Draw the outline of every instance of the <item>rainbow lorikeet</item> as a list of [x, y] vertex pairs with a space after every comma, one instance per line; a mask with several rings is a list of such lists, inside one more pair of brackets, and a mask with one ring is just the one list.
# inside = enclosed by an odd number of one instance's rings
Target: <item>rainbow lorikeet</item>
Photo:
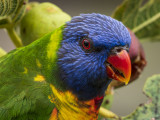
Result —
[[82, 14], [79, 16], [73, 17], [72, 20], [61, 27], [39, 39], [25, 47], [19, 48], [12, 51], [6, 55], [0, 58], [0, 118], [3, 120], [46, 120], [48, 119], [52, 120], [56, 119], [65, 120], [97, 119], [99, 107], [103, 99], [104, 93], [112, 79], [127, 83], [129, 82], [131, 71], [131, 64], [128, 52], [131, 40], [128, 30], [121, 22], [104, 15], [93, 13], [91, 14]]

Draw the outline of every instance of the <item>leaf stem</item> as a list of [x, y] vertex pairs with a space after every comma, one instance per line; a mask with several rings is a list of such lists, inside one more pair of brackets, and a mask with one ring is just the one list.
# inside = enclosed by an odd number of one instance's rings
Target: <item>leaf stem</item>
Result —
[[140, 30], [145, 27], [149, 24], [150, 24], [154, 21], [155, 21], [160, 18], [160, 13], [159, 13], [155, 15], [151, 18], [147, 20], [138, 26], [137, 26], [131, 30], [135, 33], [138, 32]]
[[104, 117], [107, 118], [113, 118], [118, 119], [119, 118], [118, 115], [117, 115], [114, 113], [102, 107], [100, 107], [99, 114]]
[[6, 50], [5, 52], [1, 47], [0, 49], [0, 57], [6, 54]]
[[22, 42], [20, 38], [17, 34], [14, 28], [15, 27], [8, 27], [6, 28], [9, 35], [11, 39], [16, 47], [22, 47]]

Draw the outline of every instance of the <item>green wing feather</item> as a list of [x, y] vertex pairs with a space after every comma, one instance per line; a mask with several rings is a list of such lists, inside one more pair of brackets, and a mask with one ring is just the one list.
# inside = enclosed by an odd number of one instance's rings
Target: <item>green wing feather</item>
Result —
[[56, 53], [60, 45], [62, 38], [62, 33], [63, 27], [62, 27], [46, 35], [40, 39], [25, 47], [19, 48], [12, 51], [6, 55], [0, 58], [0, 118], [3, 120], [27, 120], [36, 119], [41, 120], [49, 119], [51, 113], [55, 105], [49, 101], [48, 96], [51, 94], [50, 83], [54, 82], [54, 84], [57, 84], [56, 76], [54, 76], [57, 71], [57, 67], [56, 63], [57, 59]]

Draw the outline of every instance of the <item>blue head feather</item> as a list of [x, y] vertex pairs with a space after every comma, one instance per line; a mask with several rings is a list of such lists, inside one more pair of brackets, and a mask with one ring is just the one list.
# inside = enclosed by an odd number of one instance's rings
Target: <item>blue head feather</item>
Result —
[[[116, 46], [126, 46], [126, 45], [130, 46], [131, 40], [129, 33], [126, 27], [120, 22], [110, 17], [104, 15], [93, 13], [91, 14], [82, 14], [79, 16], [73, 17], [71, 21], [67, 23], [64, 29], [63, 34], [63, 39], [61, 45], [61, 47], [58, 52], [58, 64], [60, 69], [61, 79], [65, 84], [67, 88], [68, 89], [72, 91], [80, 100], [86, 100], [93, 99], [94, 97], [103, 95], [108, 85], [111, 81], [107, 76], [105, 64], [104, 64], [111, 50], [112, 49]], [[87, 51], [82, 48], [81, 42], [83, 38], [91, 39], [93, 48], [100, 48], [99, 52], [94, 50], [92, 51]]]

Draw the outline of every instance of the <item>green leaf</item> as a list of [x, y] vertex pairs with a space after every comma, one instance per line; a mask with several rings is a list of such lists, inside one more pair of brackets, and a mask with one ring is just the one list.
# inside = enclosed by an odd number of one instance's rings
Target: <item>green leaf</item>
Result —
[[6, 28], [9, 35], [11, 39], [15, 45], [17, 47], [21, 47], [22, 45], [21, 39], [19, 37], [15, 31], [14, 26], [15, 28], [16, 23], [18, 23], [21, 19], [23, 16], [25, 12], [26, 5], [28, 1], [29, 0], [0, 0], [0, 28]]
[[[102, 107], [109, 110], [110, 109], [113, 102], [113, 94], [114, 93], [110, 94], [105, 95], [105, 96], [102, 103], [101, 107]], [[99, 113], [98, 120], [100, 120], [104, 118], [104, 116], [103, 116], [100, 114]]]
[[148, 2], [144, 3], [146, 1], [142, 0], [124, 0], [124, 1], [115, 11], [112, 16], [113, 17], [116, 19], [121, 21], [129, 28], [135, 33], [136, 33], [137, 37], [141, 39], [139, 40], [160, 40], [160, 4], [160, 0], [148, 0]]
[[0, 28], [5, 28], [10, 26], [18, 22], [19, 21], [20, 21], [24, 14], [26, 6], [25, 4], [29, 1], [27, 0], [0, 0]]
[[1, 47], [0, 50], [0, 57], [6, 54], [6, 53]]
[[144, 86], [143, 92], [144, 90], [145, 95], [149, 97], [149, 101], [146, 103], [141, 105], [131, 114], [127, 116], [122, 118], [124, 120], [160, 120], [160, 73], [159, 75], [155, 75], [151, 77], [148, 79], [147, 80]]
[[113, 94], [107, 94], [104, 98], [104, 99], [101, 106], [107, 109], [110, 109], [112, 105], [113, 101]]

